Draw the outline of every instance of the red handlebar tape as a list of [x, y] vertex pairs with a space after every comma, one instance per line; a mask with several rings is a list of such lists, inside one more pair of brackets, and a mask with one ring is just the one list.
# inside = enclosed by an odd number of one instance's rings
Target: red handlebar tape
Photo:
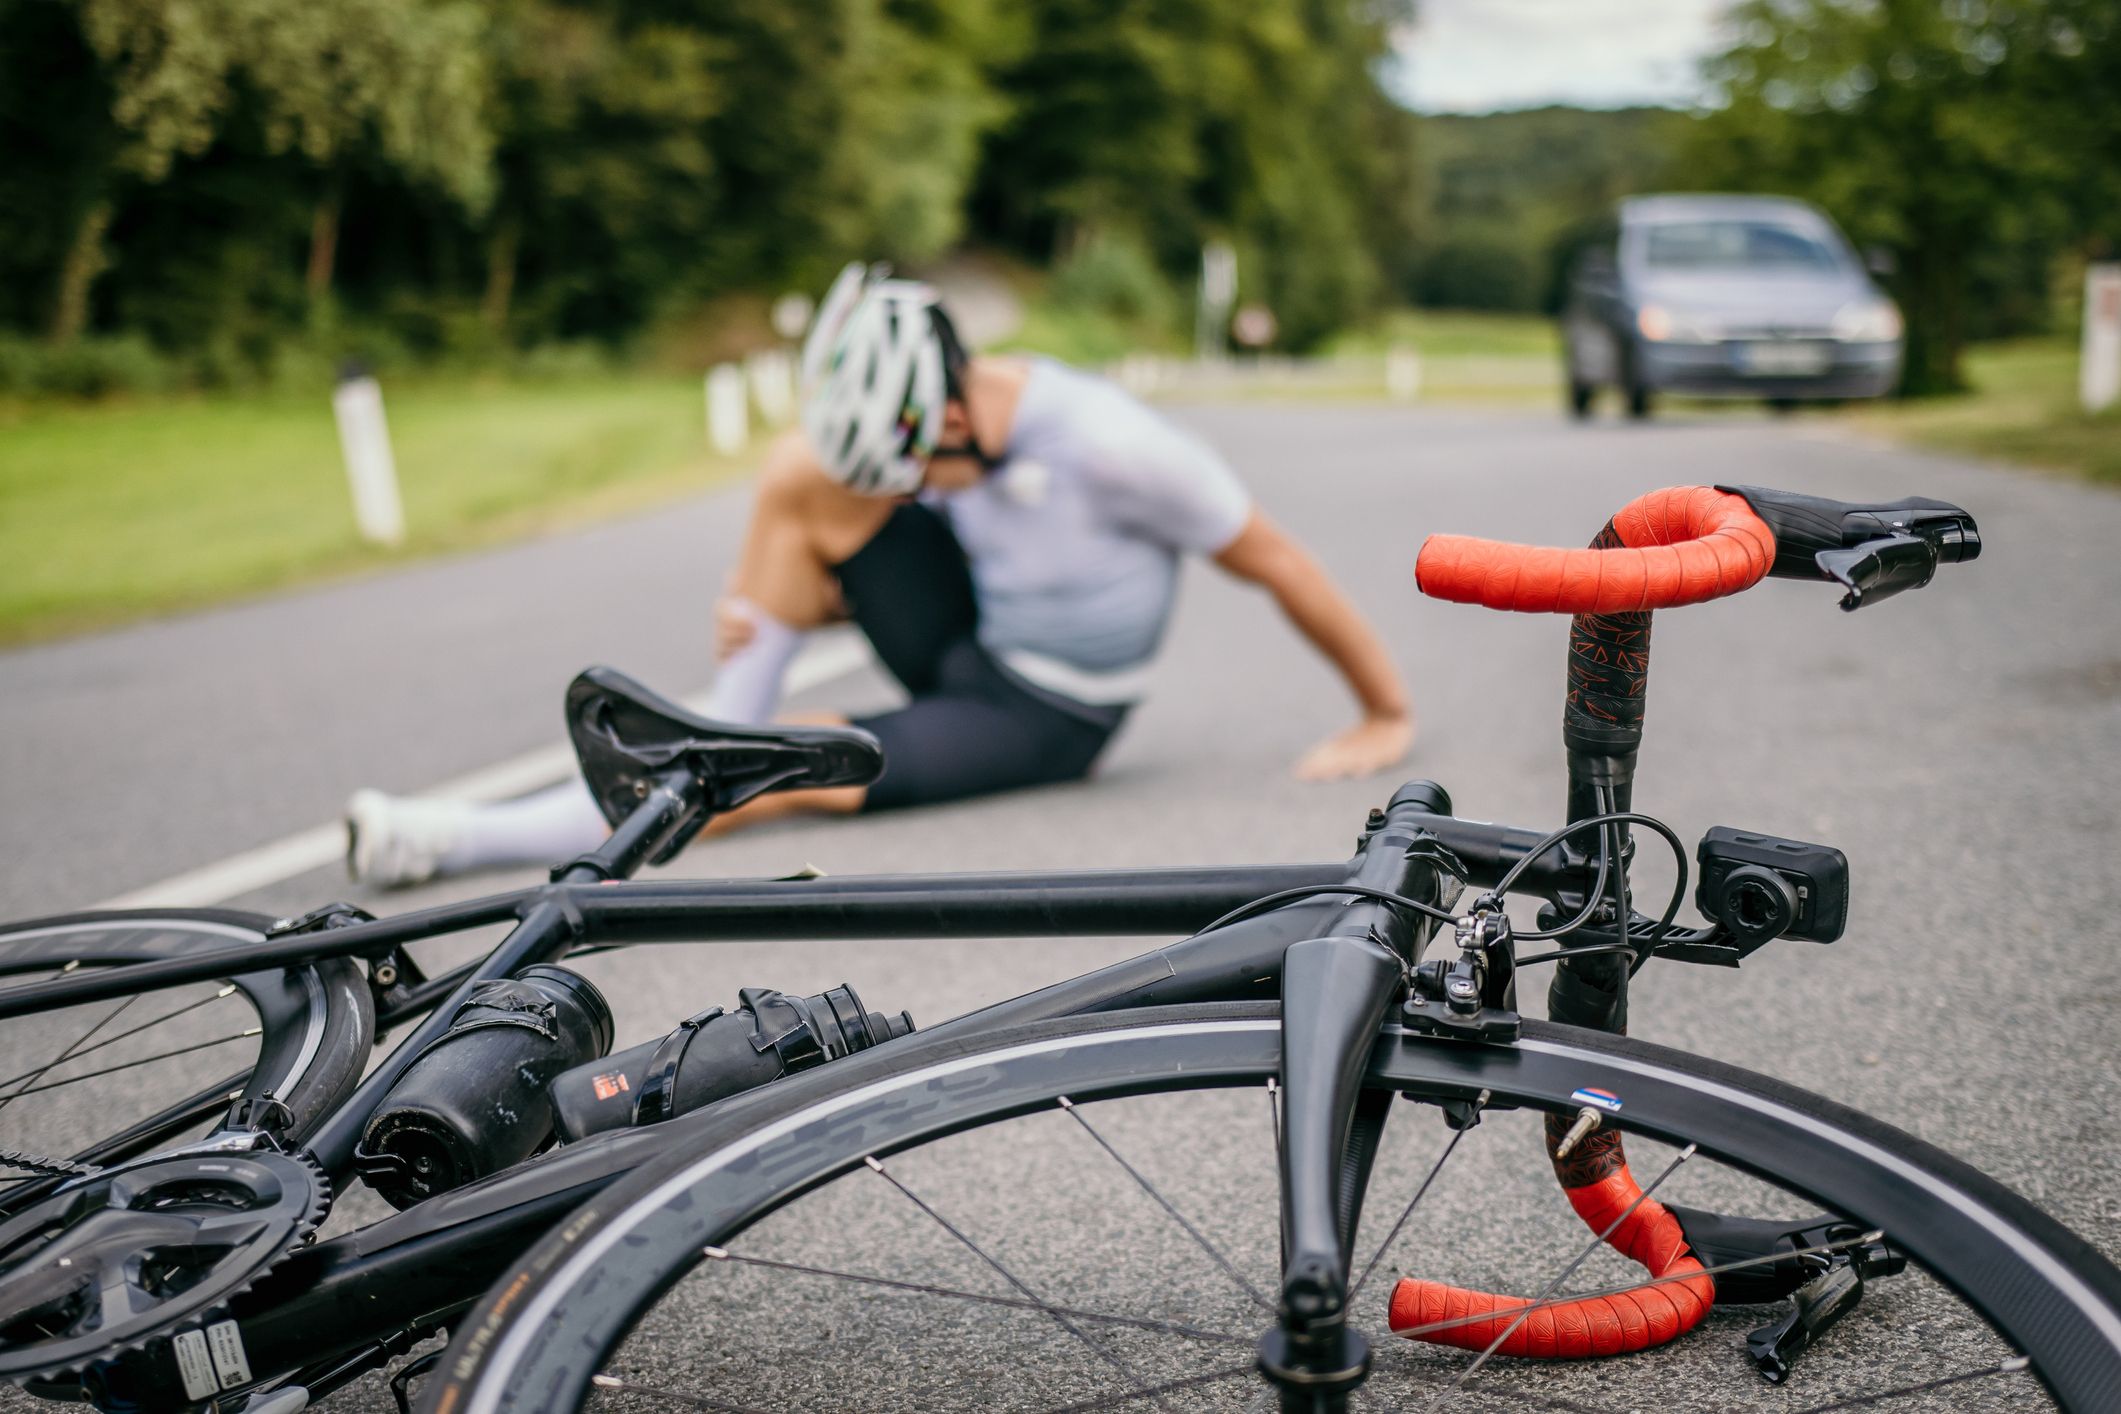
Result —
[[1535, 547], [1454, 535], [1431, 535], [1417, 557], [1416, 578], [1421, 592], [1441, 599], [1515, 611], [1602, 614], [1640, 612], [1702, 602], [1746, 590], [1765, 576], [1776, 555], [1774, 534], [1742, 497], [1707, 487], [1678, 487], [1649, 492], [1614, 515], [1611, 526], [1624, 548], [1600, 550]]
[[[1655, 1199], [1645, 1199], [1606, 1239], [1610, 1246], [1644, 1266], [1651, 1277], [1677, 1279], [1608, 1296], [1580, 1298], [1533, 1310], [1510, 1333], [1497, 1352], [1512, 1357], [1571, 1359], [1631, 1353], [1662, 1344], [1693, 1328], [1707, 1315], [1714, 1298], [1714, 1283], [1688, 1249], [1677, 1220]], [[1530, 1303], [1525, 1298], [1505, 1297], [1409, 1277], [1396, 1284], [1388, 1309], [1391, 1329], [1426, 1342], [1484, 1351]], [[1573, 1208], [1588, 1227], [1602, 1234], [1642, 1193], [1625, 1165], [1598, 1182], [1565, 1190]], [[1471, 1316], [1488, 1318], [1425, 1332], [1422, 1328]]]

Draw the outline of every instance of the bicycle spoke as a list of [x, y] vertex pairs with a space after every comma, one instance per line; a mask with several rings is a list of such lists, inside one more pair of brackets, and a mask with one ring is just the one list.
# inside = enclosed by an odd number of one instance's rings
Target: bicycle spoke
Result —
[[1093, 1340], [1064, 1314], [1047, 1303], [998, 1261], [889, 1172], [879, 1160], [870, 1154], [864, 1161], [869, 1168], [883, 1178], [1002, 1277], [1013, 1287], [1100, 1358], [1123, 1374], [1135, 1387], [1163, 1408], [1163, 1400], [1147, 1392], [1147, 1386], [1133, 1368]]
[[[1697, 1151], [1697, 1146], [1689, 1144], [1586, 1246], [1570, 1262], [1542, 1291], [1534, 1304], [1547, 1301], [1573, 1273], [1603, 1245], [1608, 1237], [1620, 1227], [1662, 1183]], [[1467, 1367], [1445, 1393], [1462, 1388], [1487, 1362], [1508, 1338], [1519, 1328], [1530, 1313], [1529, 1308], [1515, 1316], [1509, 1324]], [[1436, 1407], [1444, 1396], [1431, 1406]]]
[[136, 1068], [159, 1061], [262, 1035], [262, 1028], [252, 1027], [234, 1034], [145, 1057], [101, 1070], [87, 1072], [43, 1085], [31, 1086], [17, 1090], [0, 1100], [0, 1105], [10, 1100], [26, 1095], [46, 1092], [96, 1078]]
[[1111, 1143], [1083, 1117], [1079, 1110], [1067, 1096], [1058, 1098], [1059, 1107], [1074, 1119], [1107, 1154], [1159, 1205], [1256, 1304], [1271, 1312], [1275, 1307], [1146, 1177], [1123, 1157]]
[[[1351, 1305], [1392, 1244], [1399, 1235], [1422, 1199], [1454, 1152], [1467, 1129], [1454, 1130], [1444, 1149], [1418, 1187], [1407, 1205], [1373, 1254], [1349, 1292], [1348, 1301]], [[1476, 1104], [1484, 1106], [1489, 1098], [1489, 1092], [1482, 1090]]]
[[[175, 1018], [233, 994], [237, 989], [232, 985], [225, 985], [219, 991], [179, 1007], [172, 1011], [88, 1046], [75, 1050], [65, 1059], [76, 1059], [124, 1040]], [[33, 1070], [0, 1081], [0, 1088], [20, 1082], [33, 1080], [52, 1067], [48, 1065], [41, 1070]]]
[[735, 1405], [703, 1396], [696, 1396], [655, 1386], [641, 1384], [599, 1373], [591, 1376], [592, 1387], [653, 1397], [720, 1414], [764, 1414], [764, 1412], [745, 1406]]
[[2021, 1355], [2012, 1357], [1993, 1366], [1962, 1372], [1877, 1393], [1854, 1396], [1798, 1410], [1794, 1414], [1829, 1414], [1833, 1411], [1872, 1407], [1885, 1402], [2004, 1374], [2025, 1372], [2030, 1369], [2030, 1359]]
[[1078, 1320], [1152, 1330], [1215, 1343], [1249, 1345], [1252, 1338], [1147, 1318], [1102, 1313], [1030, 1300], [962, 1290], [734, 1253], [718, 1247], [704, 1247], [703, 1252], [711, 1260], [796, 1274], [829, 1278], [838, 1281], [1014, 1309], [1061, 1313]]
[[[58, 1055], [27, 1078], [31, 1083], [73, 1055], [104, 1027], [113, 1021], [135, 1001], [139, 999], [139, 993], [122, 1000]], [[13, 1100], [30, 1091], [24, 1088], [0, 1096], [0, 1111], [4, 1111]]]

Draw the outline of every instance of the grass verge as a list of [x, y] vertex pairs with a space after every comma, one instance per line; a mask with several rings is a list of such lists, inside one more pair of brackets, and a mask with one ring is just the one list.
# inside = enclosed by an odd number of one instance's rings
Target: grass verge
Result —
[[1968, 352], [1965, 365], [1972, 391], [1955, 397], [1864, 406], [1843, 413], [1853, 426], [1874, 434], [1920, 446], [2016, 464], [2111, 485], [2121, 485], [2121, 404], [2094, 415], [2083, 411], [2078, 400], [2078, 352], [2074, 341], [2047, 339], [1980, 345]]
[[567, 381], [408, 380], [385, 387], [386, 405], [406, 512], [408, 540], [393, 551], [366, 545], [357, 536], [328, 398], [288, 395], [0, 406], [0, 643], [17, 643], [100, 627], [432, 554], [510, 539], [655, 503], [714, 483], [738, 469], [705, 450], [701, 385], [691, 376], [601, 376]]

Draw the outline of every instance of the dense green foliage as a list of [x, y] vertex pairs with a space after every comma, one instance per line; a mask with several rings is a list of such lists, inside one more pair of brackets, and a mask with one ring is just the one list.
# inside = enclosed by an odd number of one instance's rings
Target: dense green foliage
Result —
[[1290, 343], [1311, 342], [1367, 306], [1410, 231], [1412, 117], [1384, 97], [1373, 72], [1407, 0], [1154, 0], [332, 0], [0, 0], [0, 377], [32, 360], [32, 339], [69, 353], [41, 356], [44, 383], [81, 391], [139, 374], [141, 359], [176, 358], [191, 377], [241, 382], [295, 358], [496, 353], [557, 340], [620, 341], [728, 295], [815, 283], [850, 255], [917, 265], [971, 236], [1043, 263], [1105, 250], [1179, 278], [1211, 235], [1239, 244], [1251, 293], [1275, 304]]
[[1617, 197], [1660, 188], [1671, 180], [1672, 150], [1688, 119], [1671, 109], [1643, 108], [1602, 111], [1551, 107], [1479, 116], [1439, 116], [1424, 120], [1421, 140], [1428, 190], [1424, 236], [1407, 275], [1407, 292], [1415, 303], [1433, 307], [1511, 311], [1558, 309], [1564, 265], [1586, 231], [1609, 217]]
[[1925, 393], [1961, 387], [1960, 354], [1969, 338], [2034, 329], [2048, 322], [2057, 284], [2069, 290], [2085, 256], [2107, 252], [2121, 235], [2121, 5], [2104, 0], [1748, 0], [1735, 15], [1737, 43], [1710, 66], [1721, 103], [1688, 134], [1685, 168], [1717, 186], [1803, 195], [1824, 205], [1858, 244], [1892, 251], [1898, 268], [1890, 282], [1909, 319], [1907, 389]]

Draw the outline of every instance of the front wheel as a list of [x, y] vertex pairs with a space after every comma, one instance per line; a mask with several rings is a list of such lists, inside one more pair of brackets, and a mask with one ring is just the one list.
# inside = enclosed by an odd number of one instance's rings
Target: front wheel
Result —
[[[1070, 1018], [965, 1040], [910, 1038], [671, 1124], [667, 1154], [601, 1194], [510, 1267], [467, 1319], [422, 1397], [427, 1414], [519, 1414], [598, 1409], [1218, 1409], [1266, 1407], [1253, 1344], [1272, 1319], [1277, 1276], [1276, 1091], [1280, 1027], [1274, 1007], [1213, 1005]], [[2121, 1396], [2121, 1272], [2045, 1214], [1941, 1151], [1817, 1096], [1722, 1065], [1637, 1041], [1531, 1022], [1510, 1046], [1439, 1042], [1387, 1027], [1366, 1084], [1423, 1103], [1378, 1152], [1351, 1260], [1356, 1325], [1369, 1327], [1376, 1364], [1354, 1407], [1633, 1409], [1929, 1408], [2113, 1410]], [[1545, 1114], [1578, 1115], [1589, 1096], [1637, 1146], [1641, 1172], [1667, 1171], [1658, 1198], [1785, 1217], [1801, 1201], [1878, 1229], [1926, 1270], [1886, 1280], [1779, 1388], [1754, 1375], [1736, 1348], [1774, 1309], [1716, 1309], [1693, 1335], [1623, 1362], [1496, 1361], [1468, 1380], [1470, 1355], [1393, 1338], [1381, 1326], [1400, 1269], [1541, 1293], [1610, 1287], [1619, 1271], [1582, 1261], [1583, 1233], [1556, 1215], [1537, 1133]], [[1483, 1120], [1473, 1132], [1433, 1122], [1439, 1109], [1463, 1122], [1471, 1101]]]

